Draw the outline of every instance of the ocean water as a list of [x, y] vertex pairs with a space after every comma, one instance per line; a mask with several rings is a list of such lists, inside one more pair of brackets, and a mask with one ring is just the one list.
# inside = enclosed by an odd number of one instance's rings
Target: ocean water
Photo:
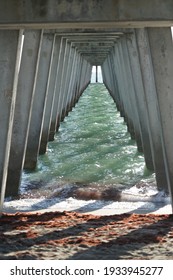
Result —
[[124, 120], [120, 115], [113, 100], [105, 87], [102, 83], [92, 83], [85, 91], [77, 104], [61, 124], [58, 132], [53, 142], [49, 142], [46, 155], [39, 156], [37, 169], [33, 172], [23, 172], [19, 198], [12, 200], [7, 200], [4, 204], [4, 210], [9, 211], [62, 210], [73, 210], [81, 212], [96, 212], [101, 211], [105, 213], [122, 213], [126, 212], [145, 213], [161, 211], [162, 212], [171, 212], [170, 202], [169, 198], [162, 192], [158, 192], [155, 181], [155, 174], [150, 172], [146, 169], [143, 154], [138, 152], [135, 141], [131, 139]]

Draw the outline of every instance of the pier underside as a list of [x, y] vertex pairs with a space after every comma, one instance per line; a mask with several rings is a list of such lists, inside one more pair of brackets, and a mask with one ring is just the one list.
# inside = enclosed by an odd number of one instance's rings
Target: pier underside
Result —
[[0, 178], [1, 212], [5, 196], [15, 196], [18, 192], [23, 169], [32, 170], [36, 169], [38, 156], [46, 152], [48, 141], [53, 141], [60, 124], [76, 104], [83, 92], [90, 83], [92, 66], [101, 66], [104, 83], [126, 123], [131, 137], [136, 140], [138, 150], [144, 153], [145, 162], [148, 169], [155, 172], [158, 189], [169, 193], [172, 201], [173, 195], [173, 101], [173, 47], [171, 29], [173, 22], [173, 2], [169, 0], [144, 0], [115, 0], [111, 1], [95, 0], [88, 1], [72, 0], [59, 1], [51, 0], [24, 1], [19, 0], [0, 0], [0, 128]]

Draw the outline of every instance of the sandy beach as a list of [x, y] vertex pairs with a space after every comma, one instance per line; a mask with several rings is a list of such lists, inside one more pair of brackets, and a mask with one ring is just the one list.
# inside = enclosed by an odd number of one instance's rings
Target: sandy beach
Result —
[[3, 214], [1, 218], [0, 229], [0, 259], [13, 260], [54, 260], [93, 260], [109, 260], [130, 259], [139, 260], [144, 259], [148, 260], [161, 259], [168, 260], [173, 259], [173, 215], [167, 214], [131, 214], [101, 215], [84, 214], [73, 212], [58, 212], [54, 212]]
[[138, 189], [138, 194], [135, 188], [130, 188], [130, 192], [123, 193], [120, 189], [109, 187], [104, 188], [95, 186], [85, 188], [68, 186], [61, 188], [47, 187], [43, 193], [44, 197], [40, 198], [40, 193], [38, 189], [30, 194], [24, 194], [17, 200], [7, 201], [4, 205], [4, 212], [0, 219], [0, 259], [29, 260], [90, 260], [94, 259], [99, 260], [103, 259], [107, 260], [128, 259], [140, 260], [145, 259], [149, 260], [156, 259], [173, 259], [173, 216], [171, 213], [171, 206], [168, 199], [159, 192], [149, 197], [149, 187], [146, 188], [147, 192], [144, 192], [144, 186]]

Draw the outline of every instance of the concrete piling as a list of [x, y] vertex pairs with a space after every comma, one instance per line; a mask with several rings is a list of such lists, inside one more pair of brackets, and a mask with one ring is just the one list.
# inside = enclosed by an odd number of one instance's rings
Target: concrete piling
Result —
[[149, 44], [148, 38], [148, 34], [147, 29], [137, 29], [136, 32], [138, 48], [142, 73], [142, 76], [144, 84], [144, 88], [146, 103], [146, 108], [149, 119], [149, 125], [151, 150], [153, 158], [154, 170], [156, 174], [156, 178], [157, 182], [159, 188], [163, 188], [167, 189], [168, 185], [167, 184], [166, 172], [165, 168], [164, 155], [163, 144], [162, 146], [163, 141], [162, 126], [160, 120], [160, 114], [158, 105], [156, 83], [154, 73], [152, 57], [151, 56], [151, 48]]
[[43, 121], [47, 102], [48, 95], [48, 91], [50, 79], [50, 75], [52, 67], [54, 53], [55, 43], [55, 35], [46, 33], [43, 35], [43, 39], [40, 57], [38, 76], [37, 81], [34, 98], [33, 104], [30, 124], [29, 128], [27, 144], [25, 157], [24, 168], [30, 170], [36, 169], [37, 164], [37, 160], [39, 151], [41, 134], [42, 134]]
[[[12, 196], [18, 194], [18, 187], [20, 183], [21, 171], [22, 173], [25, 153], [28, 135], [29, 126], [32, 112], [31, 113], [32, 109], [35, 92], [40, 56], [42, 42], [43, 32], [42, 30], [28, 30], [24, 32], [24, 39], [22, 52], [21, 57], [21, 62], [19, 74], [17, 92], [15, 108], [14, 117], [13, 130], [11, 143], [10, 156], [8, 168], [7, 182], [6, 191], [6, 196]], [[16, 162], [16, 156], [18, 160]]]
[[8, 171], [9, 162], [12, 137], [13, 130], [14, 116], [15, 102], [16, 104], [17, 89], [19, 76], [20, 62], [22, 47], [22, 40], [23, 30], [15, 31], [9, 31], [0, 30], [0, 74], [1, 78], [0, 89], [0, 125], [1, 129], [0, 138], [1, 145], [0, 154], [0, 190], [0, 211], [2, 211], [3, 203], [5, 196]]
[[127, 43], [129, 55], [131, 71], [134, 85], [135, 93], [135, 97], [137, 104], [136, 104], [138, 111], [138, 116], [140, 124], [141, 130], [141, 135], [143, 150], [145, 160], [147, 168], [152, 171], [154, 171], [154, 167], [152, 154], [151, 147], [150, 136], [151, 138], [151, 132], [149, 124], [149, 120], [148, 113], [146, 113], [147, 103], [145, 96], [144, 89], [143, 80], [141, 70], [139, 55], [137, 49], [135, 32], [131, 32], [131, 33], [127, 38]]
[[46, 106], [43, 121], [43, 125], [41, 133], [41, 137], [40, 144], [39, 152], [40, 154], [44, 154], [46, 152], [47, 148], [47, 144], [49, 139], [50, 127], [52, 115], [53, 108], [54, 104], [55, 96], [55, 92], [54, 90], [56, 81], [57, 67], [59, 60], [59, 54], [61, 42], [61, 40], [58, 40], [56, 36], [55, 44], [53, 52], [53, 56], [52, 63], [50, 71], [50, 78], [47, 90], [48, 91], [47, 96]]
[[172, 75], [173, 67], [172, 63], [173, 55], [173, 48], [172, 37], [170, 28], [159, 27], [161, 28], [147, 28], [148, 37], [151, 53], [151, 57], [153, 68], [154, 77], [156, 89], [156, 95], [158, 107], [159, 117], [159, 121], [161, 128], [161, 140], [163, 157], [165, 165], [165, 172], [167, 176], [168, 185], [169, 193], [172, 200], [173, 196], [173, 168], [172, 145], [173, 137], [172, 133], [173, 125], [173, 94], [172, 96], [173, 88], [173, 82]]

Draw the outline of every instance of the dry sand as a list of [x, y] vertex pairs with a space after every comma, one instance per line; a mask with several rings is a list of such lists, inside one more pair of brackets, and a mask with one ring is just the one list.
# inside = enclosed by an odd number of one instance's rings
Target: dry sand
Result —
[[24, 259], [39, 260], [51, 259], [58, 260], [90, 260], [94, 259], [99, 260], [107, 260], [130, 259], [139, 260], [143, 259], [150, 260], [156, 259], [173, 260], [173, 215], [165, 214], [121, 214], [105, 216], [78, 213], [74, 212], [63, 212], [29, 213], [3, 214], [0, 220], [0, 259], [16, 259], [20, 260]]

